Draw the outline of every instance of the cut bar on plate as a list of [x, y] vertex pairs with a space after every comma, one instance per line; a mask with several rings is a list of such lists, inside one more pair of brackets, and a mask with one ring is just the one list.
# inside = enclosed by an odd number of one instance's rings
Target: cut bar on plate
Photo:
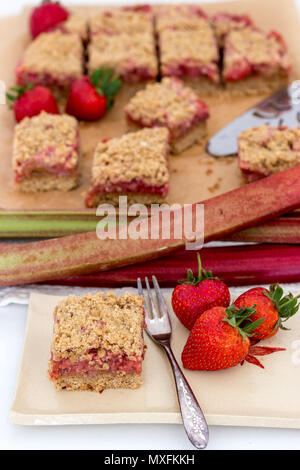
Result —
[[209, 116], [208, 107], [191, 88], [184, 86], [181, 80], [173, 77], [165, 77], [160, 83], [150, 84], [143, 90], [141, 90], [133, 97], [125, 108], [125, 113], [129, 127], [134, 129], [139, 128], [160, 126], [167, 127], [170, 132], [170, 139], [171, 151], [174, 153], [180, 153], [197, 142], [205, 141], [206, 133], [206, 120]]
[[118, 204], [120, 196], [124, 195], [128, 197], [128, 204], [135, 203], [151, 204], [161, 202], [168, 195], [169, 179], [168, 163], [169, 143], [169, 133], [167, 128], [155, 127], [134, 132], [98, 144], [95, 151], [92, 172], [92, 182], [91, 187], [86, 197], [86, 207], [95, 207], [102, 202], [109, 202], [113, 204]]
[[252, 20], [249, 16], [245, 14], [239, 15], [230, 14], [230, 13], [221, 12], [214, 15], [211, 20], [211, 23], [214, 29], [220, 49], [224, 47], [224, 42], [225, 38], [230, 31], [235, 30], [243, 29], [247, 27], [253, 27], [254, 29], [254, 24]]
[[92, 34], [104, 33], [109, 35], [120, 34], [130, 34], [146, 32], [153, 34], [153, 15], [151, 6], [145, 5], [143, 6], [138, 6], [118, 8], [103, 11], [100, 13], [95, 15], [91, 18], [89, 23], [90, 29], [90, 33]]
[[300, 127], [291, 128], [283, 127], [259, 126], [261, 127], [251, 128], [241, 133], [238, 139], [238, 157], [239, 167], [247, 177], [248, 181], [250, 181], [279, 172], [300, 164]]
[[143, 33], [124, 34], [114, 35], [108, 35], [103, 33], [93, 34], [89, 48], [89, 62], [88, 66], [90, 74], [99, 68], [113, 68], [121, 77], [127, 83], [136, 83], [156, 79], [158, 72], [158, 67], [155, 47], [154, 36], [148, 32]]
[[203, 10], [199, 7], [195, 5], [166, 5], [158, 7], [155, 16], [155, 23], [156, 31], [160, 32], [165, 29], [188, 30], [200, 30], [206, 27], [207, 20], [207, 16]]
[[78, 34], [66, 34], [60, 31], [40, 34], [28, 47], [25, 51], [24, 55], [17, 67], [16, 72], [16, 77], [17, 83], [21, 85], [29, 83], [47, 86], [64, 90], [70, 86], [76, 79], [83, 75], [83, 47], [81, 39]]
[[13, 146], [13, 165], [15, 185], [16, 189], [25, 192], [34, 192], [54, 190], [68, 191], [77, 185], [78, 175], [79, 137], [78, 124], [75, 118], [67, 115], [54, 115], [43, 112], [39, 115], [31, 118], [26, 117], [20, 123], [16, 125], [15, 130]]
[[219, 53], [215, 37], [212, 28], [206, 19], [201, 30], [187, 30], [165, 29], [159, 33], [160, 70], [162, 76], [174, 76], [183, 79], [185, 83], [195, 89], [199, 94], [215, 92], [219, 83]]
[[65, 22], [59, 23], [55, 29], [59, 30], [64, 33], [78, 34], [84, 43], [88, 40], [88, 24], [86, 18], [77, 14], [71, 14]]
[[243, 29], [230, 31], [226, 37], [224, 49], [223, 68], [223, 78], [228, 90], [238, 93], [247, 94], [269, 92], [277, 90], [287, 85], [291, 67], [287, 55], [287, 48], [280, 34], [274, 31], [267, 34], [252, 28], [245, 28]]
[[136, 389], [142, 384], [142, 363], [144, 355], [144, 343], [143, 338], [144, 316], [143, 300], [140, 296], [127, 293], [117, 297], [112, 291], [106, 294], [100, 292], [96, 294], [87, 294], [81, 297], [69, 296], [58, 304], [54, 312], [54, 328], [49, 367], [49, 377], [54, 383], [57, 390], [75, 390], [79, 391], [88, 390], [99, 392], [105, 389], [114, 388], [121, 388]]

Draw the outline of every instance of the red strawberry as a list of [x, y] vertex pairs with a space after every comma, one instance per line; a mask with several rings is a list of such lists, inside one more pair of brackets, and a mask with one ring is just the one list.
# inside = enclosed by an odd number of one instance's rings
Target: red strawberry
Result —
[[230, 302], [230, 295], [229, 290], [224, 282], [213, 277], [211, 271], [205, 271], [201, 266], [201, 262], [199, 254], [197, 254], [199, 269], [197, 277], [194, 277], [192, 270], [188, 270], [187, 280], [176, 286], [172, 294], [172, 306], [175, 313], [180, 321], [186, 328], [191, 329], [198, 318], [204, 312], [209, 309], [216, 306], [223, 307], [227, 307]]
[[103, 117], [108, 109], [112, 106], [115, 94], [117, 93], [121, 85], [121, 82], [118, 76], [114, 75], [112, 69], [97, 69], [90, 79], [86, 76], [78, 79], [72, 84], [69, 95], [66, 107], [66, 112], [76, 117], [76, 118], [88, 121], [94, 121]]
[[[182, 354], [182, 362], [184, 367], [193, 370], [213, 370], [226, 369], [234, 366], [245, 360], [249, 352], [250, 342], [248, 335], [263, 322], [263, 319], [253, 322], [249, 321], [249, 317], [254, 313], [254, 308], [246, 308], [238, 310], [234, 305], [228, 308], [220, 307], [215, 307], [205, 312], [199, 317], [190, 333]], [[240, 327], [243, 322], [244, 326]]]
[[35, 38], [40, 34], [52, 30], [57, 25], [62, 22], [68, 20], [69, 12], [57, 2], [53, 3], [50, 1], [44, 1], [41, 5], [35, 8], [32, 13], [30, 19], [30, 29], [32, 37]]
[[255, 333], [257, 339], [263, 339], [268, 338], [276, 334], [279, 328], [285, 329], [282, 324], [297, 312], [299, 308], [297, 298], [290, 294], [283, 296], [283, 289], [278, 285], [271, 285], [269, 290], [262, 288], [254, 288], [245, 292], [237, 298], [234, 304], [238, 309], [255, 305], [255, 312], [251, 318], [254, 321], [261, 318], [264, 318], [264, 322], [258, 327]]
[[18, 86], [13, 86], [8, 94], [7, 92], [7, 98], [9, 102], [13, 102], [13, 108], [16, 121], [19, 122], [26, 117], [31, 117], [39, 114], [44, 111], [50, 114], [59, 114], [58, 106], [54, 97], [50, 90], [48, 88], [41, 86], [28, 85], [24, 87]]

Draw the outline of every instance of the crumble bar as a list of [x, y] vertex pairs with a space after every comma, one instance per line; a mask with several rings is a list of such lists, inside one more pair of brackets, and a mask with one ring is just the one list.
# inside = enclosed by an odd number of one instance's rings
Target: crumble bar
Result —
[[109, 35], [120, 34], [133, 34], [146, 32], [153, 35], [153, 27], [154, 19], [151, 6], [147, 5], [118, 8], [104, 11], [99, 14], [92, 17], [89, 22], [90, 28], [90, 33], [92, 34], [104, 33]]
[[221, 12], [216, 14], [212, 17], [211, 22], [215, 32], [217, 39], [219, 47], [223, 49], [225, 38], [230, 31], [235, 30], [243, 29], [247, 27], [255, 27], [253, 22], [251, 18], [246, 14], [238, 15], [231, 14], [229, 13]]
[[59, 23], [55, 29], [59, 30], [64, 33], [68, 33], [75, 34], [79, 35], [79, 36], [84, 43], [86, 43], [88, 39], [88, 25], [87, 20], [83, 17], [77, 14], [71, 14], [65, 22]]
[[95, 69], [102, 68], [113, 68], [121, 77], [126, 83], [135, 83], [147, 80], [151, 80], [155, 79], [158, 73], [158, 67], [155, 48], [154, 38], [152, 34], [146, 33], [122, 34], [109, 36], [103, 33], [93, 34], [89, 48], [89, 72], [91, 75]]
[[261, 127], [251, 128], [241, 133], [238, 139], [238, 158], [239, 166], [249, 181], [253, 181], [259, 178], [288, 169], [300, 163], [300, 127], [293, 128], [281, 127], [259, 126]]
[[170, 133], [170, 145], [172, 153], [180, 153], [197, 142], [203, 141], [206, 135], [206, 120], [209, 116], [208, 107], [191, 88], [185, 87], [181, 81], [173, 77], [165, 77], [160, 83], [148, 84], [146, 88], [140, 91], [132, 98], [124, 109], [129, 127], [137, 128], [163, 126], [168, 128]]
[[199, 30], [187, 30], [165, 29], [160, 32], [159, 37], [159, 46], [161, 69], [161, 76], [174, 76], [183, 79], [185, 83], [193, 88], [200, 93], [211, 93], [215, 91], [220, 80], [219, 73], [219, 53], [215, 37], [212, 29], [208, 21], [204, 22], [203, 29]]
[[168, 159], [169, 147], [169, 132], [167, 128], [156, 127], [154, 128], [146, 128], [139, 131], [126, 134], [119, 138], [115, 138], [99, 143], [95, 150], [92, 171], [92, 184], [85, 201], [87, 207], [95, 207], [101, 202], [110, 202], [118, 205], [119, 196], [126, 195], [130, 204], [137, 202], [146, 204], [159, 203], [167, 196], [169, 183]]
[[243, 29], [230, 31], [226, 37], [224, 49], [224, 63], [223, 76], [227, 89], [241, 93], [251, 94], [255, 93], [275, 91], [283, 87], [287, 84], [289, 75], [291, 68], [287, 56], [286, 46], [279, 33], [272, 31], [267, 34], [251, 28], [245, 28]]
[[135, 389], [141, 385], [142, 363], [144, 356], [144, 343], [143, 338], [144, 316], [143, 300], [142, 296], [126, 293], [117, 297], [112, 291], [106, 294], [100, 292], [96, 294], [87, 294], [81, 297], [69, 296], [58, 304], [54, 312], [54, 329], [48, 373], [49, 377], [54, 383], [57, 390], [89, 390], [99, 392], [108, 388], [124, 388]]
[[51, 32], [40, 34], [28, 47], [25, 52], [23, 57], [17, 67], [16, 74], [17, 83], [21, 85], [29, 83], [63, 89], [68, 88], [75, 80], [83, 75], [83, 59], [84, 55], [82, 42], [78, 34], [66, 34], [58, 30]]
[[54, 115], [44, 112], [31, 118], [27, 117], [15, 126], [13, 146], [13, 165], [15, 188], [23, 192], [34, 192], [54, 190], [68, 191], [77, 185], [78, 179], [79, 135], [78, 124], [75, 118], [67, 115]]

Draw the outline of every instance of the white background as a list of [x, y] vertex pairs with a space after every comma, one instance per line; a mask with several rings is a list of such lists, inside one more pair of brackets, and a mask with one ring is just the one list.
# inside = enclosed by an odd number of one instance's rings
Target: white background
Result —
[[[0, 449], [102, 449], [107, 450], [122, 449], [126, 450], [133, 449], [176, 449], [189, 450], [193, 449], [188, 440], [181, 425], [111, 425], [44, 427], [25, 427], [14, 425], [8, 421], [8, 414], [13, 397], [21, 352], [26, 321], [27, 307], [19, 306], [9, 306], [0, 310]], [[209, 449], [300, 449], [300, 430], [211, 426]], [[21, 12], [22, 7], [27, 4], [26, 0], [0, 1], [0, 16], [5, 16]], [[98, 2], [79, 0], [63, 1], [64, 4], [81, 4], [102, 3]], [[137, 0], [128, 0], [126, 4], [136, 4]], [[300, 0], [296, 0], [297, 6], [300, 13]], [[122, 3], [107, 0], [106, 4]]]

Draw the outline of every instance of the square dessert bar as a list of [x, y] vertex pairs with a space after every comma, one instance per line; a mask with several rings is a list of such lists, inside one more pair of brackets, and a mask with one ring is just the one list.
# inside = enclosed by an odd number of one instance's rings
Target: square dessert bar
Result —
[[147, 5], [139, 6], [117, 8], [103, 11], [90, 19], [89, 25], [91, 34], [104, 33], [109, 35], [120, 34], [131, 34], [147, 32], [153, 35], [154, 18], [151, 6]]
[[66, 21], [63, 22], [58, 25], [56, 29], [57, 29], [64, 33], [68, 33], [75, 34], [79, 35], [79, 36], [84, 43], [86, 43], [88, 39], [88, 24], [87, 19], [83, 17], [78, 14], [71, 14]]
[[121, 77], [126, 83], [135, 83], [147, 80], [151, 80], [155, 79], [158, 73], [158, 66], [157, 62], [154, 38], [152, 34], [147, 32], [143, 33], [124, 34], [114, 35], [109, 35], [102, 33], [93, 35], [89, 47], [89, 73], [92, 74], [97, 68], [113, 68]]
[[211, 20], [219, 46], [219, 47], [224, 48], [224, 41], [226, 36], [230, 31], [235, 30], [243, 29], [247, 27], [255, 27], [253, 22], [251, 18], [246, 14], [242, 15], [237, 15], [221, 12], [214, 15]]
[[220, 80], [219, 73], [219, 52], [213, 31], [208, 21], [205, 21], [201, 30], [187, 30], [165, 29], [160, 32], [159, 37], [159, 46], [161, 69], [161, 76], [174, 76], [183, 79], [186, 84], [189, 85], [201, 94], [215, 92]]
[[229, 32], [225, 39], [224, 52], [224, 59], [223, 78], [228, 89], [235, 92], [249, 94], [274, 91], [283, 87], [287, 84], [291, 67], [288, 60], [286, 46], [280, 35], [272, 30], [268, 35], [252, 28], [245, 28], [238, 30], [233, 30]]
[[238, 158], [239, 166], [249, 181], [253, 181], [259, 178], [282, 171], [300, 164], [300, 127], [291, 128], [283, 127], [262, 126], [249, 129], [241, 133], [238, 139]]
[[29, 45], [16, 69], [16, 77], [17, 83], [21, 85], [29, 83], [33, 83], [37, 85], [42, 85], [60, 89], [66, 89], [78, 78], [83, 75], [83, 63], [84, 53], [81, 39], [78, 34], [66, 34], [60, 31], [55, 31], [41, 34]]
[[44, 112], [31, 118], [27, 117], [22, 120], [15, 128], [13, 147], [13, 166], [15, 186], [18, 190], [25, 192], [34, 192], [54, 190], [68, 191], [77, 185], [78, 177], [79, 139], [78, 123], [75, 118], [67, 115], [54, 115]]
[[101, 202], [109, 202], [113, 204], [118, 204], [120, 196], [124, 195], [128, 197], [128, 204], [137, 203], [149, 204], [162, 202], [168, 193], [169, 177], [168, 164], [169, 142], [169, 132], [167, 128], [156, 127], [154, 128], [146, 128], [137, 132], [128, 133], [119, 138], [115, 138], [98, 144], [95, 151], [92, 172], [92, 182], [91, 187], [86, 197], [86, 207], [95, 207]]
[[195, 5], [164, 5], [158, 7], [155, 16], [155, 25], [156, 31], [160, 32], [165, 29], [188, 30], [202, 29], [207, 23], [207, 16], [203, 10], [199, 7]]
[[99, 392], [111, 388], [124, 388], [133, 389], [138, 388], [141, 384], [142, 363], [144, 355], [144, 344], [143, 337], [144, 317], [143, 298], [129, 293], [117, 296], [112, 292], [105, 294], [100, 292], [96, 294], [87, 294], [81, 297], [69, 296], [58, 304], [54, 312], [54, 329], [48, 373], [49, 377], [54, 383], [57, 390], [75, 390], [79, 391], [88, 390]]
[[191, 88], [184, 86], [181, 80], [173, 77], [166, 77], [159, 83], [148, 84], [146, 88], [140, 91], [133, 97], [125, 108], [125, 113], [129, 128], [137, 128], [161, 126], [169, 128], [170, 134], [170, 145], [172, 153], [179, 153], [197, 142], [203, 141], [206, 135], [206, 120], [209, 116], [208, 107]]

